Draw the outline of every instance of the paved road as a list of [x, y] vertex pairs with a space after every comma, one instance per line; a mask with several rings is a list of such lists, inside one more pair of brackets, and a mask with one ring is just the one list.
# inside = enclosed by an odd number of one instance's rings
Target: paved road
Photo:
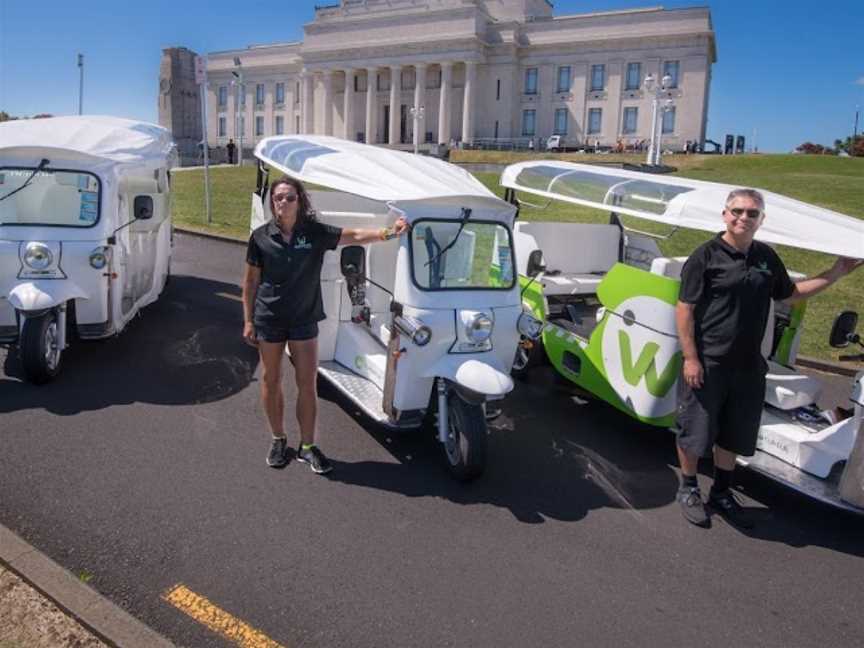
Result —
[[39, 389], [20, 382], [16, 360], [0, 351], [6, 374], [0, 374], [0, 521], [150, 625], [185, 647], [232, 645], [162, 600], [162, 593], [180, 583], [285, 646], [351, 646], [702, 645], [859, 646], [864, 639], [860, 601], [864, 570], [864, 520], [813, 504], [752, 474], [740, 480], [749, 501], [761, 510], [759, 528], [746, 535], [718, 520], [708, 532], [684, 524], [673, 499], [677, 481], [670, 435], [637, 425], [602, 404], [578, 404], [541, 373], [517, 387], [491, 431], [487, 474], [467, 487], [448, 479], [433, 439], [417, 436], [394, 437], [373, 427], [332, 391], [322, 386], [321, 442], [337, 464], [331, 479], [318, 477], [296, 461], [280, 472], [264, 467], [267, 437], [257, 402], [257, 358], [241, 341], [237, 280], [244, 250], [240, 247], [178, 235], [172, 282], [160, 301], [147, 309], [120, 338], [71, 349], [59, 381]]

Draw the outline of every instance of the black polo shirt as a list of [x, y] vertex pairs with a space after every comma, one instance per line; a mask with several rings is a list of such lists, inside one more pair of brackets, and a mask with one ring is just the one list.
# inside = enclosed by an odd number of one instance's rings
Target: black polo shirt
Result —
[[296, 226], [289, 241], [285, 240], [273, 220], [253, 231], [248, 244], [246, 261], [250, 265], [261, 268], [261, 280], [256, 296], [253, 321], [257, 324], [274, 324], [281, 327], [294, 327], [318, 322], [325, 318], [322, 301], [320, 277], [325, 251], [336, 249], [343, 229], [314, 221]]
[[761, 345], [767, 321], [771, 300], [784, 300], [792, 295], [794, 286], [781, 259], [771, 247], [758, 241], [753, 241], [747, 252], [742, 253], [724, 241], [721, 233], [698, 248], [690, 255], [682, 270], [679, 300], [694, 305], [696, 347], [701, 358], [705, 361], [732, 367], [746, 368], [761, 366]]

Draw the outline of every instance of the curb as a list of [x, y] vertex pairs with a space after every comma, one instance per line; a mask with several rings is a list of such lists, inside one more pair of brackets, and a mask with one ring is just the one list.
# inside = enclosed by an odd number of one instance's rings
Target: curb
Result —
[[[828, 373], [850, 377], [854, 377], [862, 368], [847, 365], [839, 362], [824, 360], [803, 356], [798, 356], [796, 360], [796, 364]], [[247, 244], [246, 240], [224, 235], [209, 233], [175, 226], [174, 231], [182, 234], [196, 236], [229, 243], [240, 244]]]
[[174, 644], [81, 581], [0, 523], [0, 563], [16, 574], [92, 633], [111, 646], [126, 648], [174, 648]]

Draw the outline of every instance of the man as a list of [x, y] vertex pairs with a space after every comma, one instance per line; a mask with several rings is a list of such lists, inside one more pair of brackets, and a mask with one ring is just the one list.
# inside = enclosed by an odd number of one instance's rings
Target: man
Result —
[[234, 139], [230, 139], [226, 146], [228, 159], [228, 164], [234, 164], [234, 158], [235, 154], [236, 146], [233, 140]]
[[752, 521], [733, 496], [730, 488], [737, 455], [749, 456], [754, 453], [764, 399], [767, 364], [761, 354], [761, 345], [772, 299], [792, 302], [813, 296], [864, 263], [850, 259], [838, 259], [832, 268], [815, 277], [793, 283], [779, 257], [771, 247], [753, 239], [765, 217], [763, 197], [757, 190], [737, 189], [729, 194], [722, 214], [727, 229], [695, 250], [683, 267], [676, 320], [684, 361], [678, 385], [678, 424], [680, 431], [676, 445], [683, 477], [678, 497], [685, 519], [698, 526], [708, 527], [710, 522], [696, 478], [698, 459], [714, 447], [714, 481], [707, 501], [711, 508], [736, 526], [750, 529]]

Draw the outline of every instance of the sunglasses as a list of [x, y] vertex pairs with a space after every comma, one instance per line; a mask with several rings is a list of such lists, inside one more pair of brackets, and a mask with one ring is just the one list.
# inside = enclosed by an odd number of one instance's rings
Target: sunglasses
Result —
[[298, 197], [296, 194], [283, 194], [281, 195], [274, 195], [273, 198], [274, 203], [286, 202], [291, 203], [296, 201]]
[[756, 219], [760, 217], [763, 213], [761, 209], [757, 209], [753, 208], [749, 209], [739, 208], [732, 208], [727, 210], [737, 218], [739, 218], [745, 215], [751, 219]]

